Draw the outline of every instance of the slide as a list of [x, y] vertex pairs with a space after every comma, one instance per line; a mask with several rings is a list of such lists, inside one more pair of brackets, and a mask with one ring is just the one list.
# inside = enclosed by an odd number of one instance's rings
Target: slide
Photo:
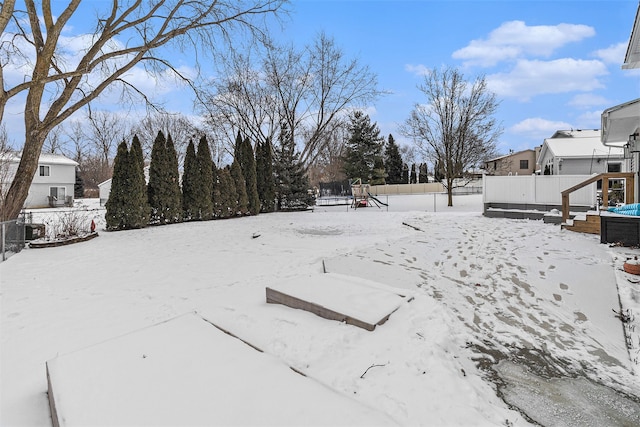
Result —
[[388, 206], [388, 204], [380, 201], [380, 200], [375, 197], [370, 193], [368, 191], [368, 196], [373, 200], [378, 203], [385, 206]]

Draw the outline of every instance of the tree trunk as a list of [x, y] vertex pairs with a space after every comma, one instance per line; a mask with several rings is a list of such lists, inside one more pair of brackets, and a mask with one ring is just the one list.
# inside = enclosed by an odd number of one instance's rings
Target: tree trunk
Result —
[[453, 179], [451, 179], [447, 178], [447, 187], [448, 201], [448, 205], [446, 206], [452, 207], [453, 205]]
[[26, 201], [33, 178], [37, 170], [41, 149], [44, 143], [43, 132], [25, 132], [32, 137], [29, 143], [25, 143], [21, 156], [20, 162], [11, 185], [2, 204], [2, 208], [0, 214], [0, 220], [5, 221], [12, 220], [17, 218]]

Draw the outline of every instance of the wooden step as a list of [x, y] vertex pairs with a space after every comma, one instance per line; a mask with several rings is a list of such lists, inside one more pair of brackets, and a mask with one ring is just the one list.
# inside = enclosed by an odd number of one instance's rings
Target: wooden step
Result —
[[601, 235], [600, 234], [600, 218], [599, 214], [591, 214], [587, 213], [585, 220], [581, 219], [574, 218], [572, 225], [567, 224], [563, 224], [561, 227], [570, 231]]

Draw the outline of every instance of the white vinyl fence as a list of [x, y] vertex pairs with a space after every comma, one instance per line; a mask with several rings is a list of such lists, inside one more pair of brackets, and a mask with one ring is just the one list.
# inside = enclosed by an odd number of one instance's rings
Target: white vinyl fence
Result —
[[[483, 185], [483, 203], [492, 203], [535, 204], [546, 205], [561, 205], [561, 192], [591, 177], [591, 175], [528, 175], [526, 176], [484, 176]], [[570, 205], [575, 206], [595, 206], [597, 201], [596, 182], [574, 192], [570, 196]]]
[[418, 183], [414, 184], [397, 184], [375, 185], [370, 186], [370, 193], [375, 196], [383, 195], [406, 194], [419, 194], [443, 192], [445, 187], [440, 183]]

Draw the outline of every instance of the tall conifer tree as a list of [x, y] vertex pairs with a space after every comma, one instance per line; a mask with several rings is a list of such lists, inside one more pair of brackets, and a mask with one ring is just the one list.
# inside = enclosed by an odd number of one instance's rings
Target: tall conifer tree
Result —
[[239, 158], [242, 171], [245, 181], [248, 200], [248, 210], [251, 215], [257, 215], [260, 210], [260, 201], [257, 188], [257, 175], [255, 158], [253, 149], [251, 143], [247, 137], [241, 142], [241, 150]]
[[136, 228], [147, 227], [149, 220], [149, 208], [147, 194], [147, 187], [145, 173], [145, 164], [141, 144], [137, 136], [138, 135], [134, 135], [129, 153], [132, 170], [130, 192], [132, 208], [132, 217], [131, 226]]
[[196, 156], [199, 174], [200, 184], [199, 189], [198, 204], [200, 216], [200, 219], [207, 220], [212, 219], [214, 215], [213, 202], [212, 196], [213, 192], [213, 184], [214, 176], [213, 172], [214, 166], [210, 149], [206, 136], [203, 135], [200, 139]]
[[248, 198], [246, 190], [246, 185], [242, 170], [238, 161], [234, 160], [231, 166], [230, 171], [233, 182], [235, 186], [236, 192], [236, 197], [237, 203], [236, 210], [238, 215], [247, 215], [249, 211], [248, 208]]
[[304, 166], [299, 159], [299, 153], [296, 152], [295, 144], [287, 127], [283, 124], [281, 132], [280, 145], [275, 160], [275, 174], [277, 206], [278, 210], [303, 210], [315, 203], [315, 197], [309, 193], [310, 187]]
[[409, 168], [407, 164], [405, 163], [403, 163], [402, 172], [402, 184], [408, 184], [409, 182]]
[[179, 181], [177, 157], [171, 134], [167, 140], [161, 130], [155, 139], [152, 150], [151, 161], [149, 175], [149, 183], [147, 187], [148, 199], [151, 210], [150, 224], [163, 224], [177, 222], [181, 221], [182, 201], [181, 193]]
[[220, 197], [219, 203], [220, 211], [220, 218], [226, 218], [237, 215], [237, 194], [229, 166], [226, 166], [218, 170]]
[[388, 175], [386, 181], [389, 184], [394, 184], [407, 183], [402, 181], [403, 162], [399, 150], [399, 148], [391, 134], [389, 134], [385, 150], [384, 162], [386, 171]]
[[262, 144], [259, 140], [256, 145], [256, 169], [257, 189], [261, 208], [261, 212], [271, 212], [274, 210], [275, 192], [275, 184], [273, 168], [273, 161], [271, 141], [267, 138]]
[[195, 148], [192, 140], [190, 140], [187, 147], [183, 165], [182, 188], [182, 205], [183, 219], [187, 221], [200, 219], [198, 211], [198, 196], [199, 176]]
[[213, 209], [213, 214], [214, 218], [222, 218], [222, 196], [221, 191], [220, 170], [216, 166], [214, 162], [212, 162], [212, 180], [213, 180], [211, 197]]
[[376, 124], [371, 122], [369, 116], [360, 111], [356, 111], [349, 116], [350, 121], [349, 126], [349, 137], [345, 144], [344, 167], [344, 171], [349, 179], [361, 178], [363, 183], [368, 183], [373, 174], [375, 158], [381, 155], [384, 141]]
[[118, 147], [117, 153], [114, 162], [114, 166], [109, 197], [106, 203], [106, 212], [105, 216], [106, 222], [106, 226], [108, 230], [121, 230], [127, 228], [128, 206], [128, 176], [130, 167], [128, 147], [124, 141]]
[[384, 164], [382, 156], [376, 156], [374, 160], [374, 167], [372, 171], [372, 176], [370, 182], [371, 185], [386, 185], [386, 178], [387, 174], [386, 173]]

